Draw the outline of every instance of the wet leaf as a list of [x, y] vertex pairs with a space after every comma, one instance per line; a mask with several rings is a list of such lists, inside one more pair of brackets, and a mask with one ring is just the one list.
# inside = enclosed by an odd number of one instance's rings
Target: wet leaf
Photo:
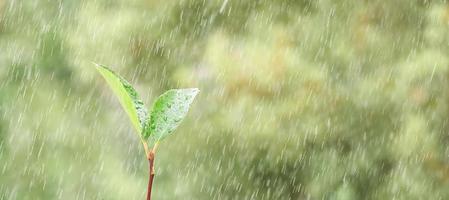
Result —
[[125, 110], [134, 126], [139, 134], [140, 137], [142, 137], [144, 128], [148, 120], [148, 112], [143, 103], [140, 99], [136, 91], [126, 80], [116, 73], [110, 69], [104, 66], [96, 64], [96, 68], [99, 73], [103, 76], [110, 87], [119, 100], [120, 103]]
[[160, 141], [172, 133], [179, 125], [188, 112], [190, 105], [199, 91], [197, 88], [191, 88], [189, 89], [173, 89], [166, 92], [159, 97], [155, 102], [151, 111], [148, 129], [144, 135], [145, 139], [146, 138], [150, 137], [150, 140], [154, 142]]

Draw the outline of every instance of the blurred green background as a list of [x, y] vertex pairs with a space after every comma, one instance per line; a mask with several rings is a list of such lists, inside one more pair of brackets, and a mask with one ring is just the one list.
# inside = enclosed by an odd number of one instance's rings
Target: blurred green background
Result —
[[134, 84], [147, 105], [168, 88], [197, 87], [202, 91], [185, 120], [173, 136], [161, 144], [156, 160], [155, 199], [449, 199], [449, 2], [433, 0], [356, 0], [348, 1], [314, 0], [241, 1], [233, 0], [86, 0], [74, 1], [52, 0], [0, 0], [0, 199], [144, 199], [148, 175], [147, 164], [141, 145], [125, 113], [102, 78], [96, 73], [91, 61], [109, 66]]

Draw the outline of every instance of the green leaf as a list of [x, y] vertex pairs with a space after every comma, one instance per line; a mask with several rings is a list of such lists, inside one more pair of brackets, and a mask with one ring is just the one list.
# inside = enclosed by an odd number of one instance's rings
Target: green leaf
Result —
[[189, 89], [173, 89], [168, 91], [163, 94], [156, 100], [154, 104], [150, 116], [149, 125], [144, 135], [145, 140], [150, 136], [150, 141], [155, 142], [160, 141], [172, 133], [179, 125], [188, 112], [190, 105], [199, 91], [197, 88], [191, 88]]
[[104, 66], [96, 64], [96, 68], [98, 71], [104, 78], [114, 93], [118, 98], [120, 103], [128, 115], [132, 123], [136, 129], [141, 139], [144, 132], [145, 126], [148, 121], [148, 112], [143, 103], [140, 99], [136, 91], [126, 80], [116, 73], [108, 68]]

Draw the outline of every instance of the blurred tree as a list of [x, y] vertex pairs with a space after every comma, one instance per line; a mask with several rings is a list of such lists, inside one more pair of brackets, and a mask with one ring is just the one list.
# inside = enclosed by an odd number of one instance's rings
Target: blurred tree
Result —
[[0, 1], [0, 118], [2, 128], [0, 137], [0, 199], [140, 199], [144, 197], [146, 181], [146, 163], [142, 161], [139, 147], [121, 113], [106, 109], [119, 104], [94, 79], [90, 60], [112, 66], [135, 84], [146, 102], [150, 102], [163, 90], [174, 87], [199, 87], [203, 91], [197, 107], [183, 125], [183, 133], [173, 137], [174, 141], [165, 145], [157, 163], [161, 167], [154, 194], [156, 199], [449, 199], [448, 121], [449, 113], [449, 3], [444, 0], [350, 1], [311, 0], [243, 1], [214, 0], [210, 1], [109, 0], [89, 1]]

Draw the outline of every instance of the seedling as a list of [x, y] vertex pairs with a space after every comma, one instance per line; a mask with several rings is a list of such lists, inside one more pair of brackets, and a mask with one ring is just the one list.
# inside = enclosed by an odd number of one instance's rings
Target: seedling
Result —
[[149, 163], [149, 180], [147, 192], [147, 200], [151, 200], [151, 193], [153, 181], [155, 173], [154, 167], [154, 163], [157, 147], [161, 141], [174, 132], [188, 112], [190, 105], [199, 91], [197, 88], [181, 89], [175, 89], [169, 90], [157, 98], [154, 103], [150, 115], [148, 112], [135, 89], [122, 77], [110, 69], [104, 66], [96, 64], [96, 68], [98, 71], [104, 78], [119, 100], [120, 103], [129, 117], [138, 134], [143, 145], [144, 150]]

